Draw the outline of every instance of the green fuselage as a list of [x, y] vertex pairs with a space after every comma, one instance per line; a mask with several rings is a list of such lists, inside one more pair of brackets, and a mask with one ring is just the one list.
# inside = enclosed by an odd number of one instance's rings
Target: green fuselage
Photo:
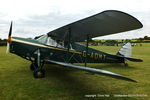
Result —
[[17, 37], [13, 37], [10, 46], [10, 52], [22, 57], [29, 60], [38, 58], [37, 57], [37, 50], [40, 49], [40, 59], [43, 60], [48, 59], [61, 62], [76, 63], [84, 63], [86, 59], [87, 64], [88, 63], [124, 63], [124, 58], [120, 57], [119, 56], [106, 53], [105, 53], [101, 51], [96, 50], [92, 48], [88, 48], [88, 53], [86, 53], [86, 47], [82, 45], [76, 43], [72, 43], [72, 49], [68, 50], [70, 51], [68, 52], [67, 48], [61, 48], [47, 45], [36, 40], [30, 39], [21, 38]]

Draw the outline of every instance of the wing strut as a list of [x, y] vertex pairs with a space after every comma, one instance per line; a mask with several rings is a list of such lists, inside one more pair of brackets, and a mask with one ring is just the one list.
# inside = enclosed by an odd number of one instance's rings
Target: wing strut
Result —
[[67, 63], [69, 63], [69, 56], [70, 44], [71, 40], [70, 42], [71, 38], [70, 40], [71, 36], [71, 27], [69, 27], [68, 30], [68, 38], [67, 51]]
[[86, 46], [86, 51], [85, 64], [85, 68], [87, 65], [87, 61], [88, 51], [89, 39], [89, 35], [87, 33], [87, 37]]

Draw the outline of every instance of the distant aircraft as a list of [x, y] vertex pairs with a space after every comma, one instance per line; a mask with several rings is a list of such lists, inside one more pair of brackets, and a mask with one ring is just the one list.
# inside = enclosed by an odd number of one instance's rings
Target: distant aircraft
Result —
[[[107, 10], [92, 16], [83, 19], [64, 26], [54, 30], [44, 35], [37, 39], [29, 39], [18, 37], [11, 37], [12, 31], [12, 23], [11, 21], [10, 29], [8, 37], [7, 51], [11, 51], [10, 52], [30, 61], [31, 61], [30, 69], [33, 70], [33, 76], [36, 78], [41, 78], [45, 77], [45, 72], [43, 68], [44, 63], [50, 63], [57, 64], [61, 66], [65, 66], [67, 67], [74, 68], [85, 71], [99, 74], [109, 76], [115, 78], [129, 81], [136, 82], [136, 81], [121, 75], [109, 71], [98, 69], [87, 67], [87, 63], [123, 63], [127, 65], [126, 61], [128, 60], [130, 61], [139, 62], [143, 61], [140, 59], [132, 58], [131, 55], [131, 45], [132, 44], [128, 43], [121, 48], [119, 52], [115, 55], [107, 53], [88, 47], [89, 41], [92, 38], [96, 37], [101, 36], [123, 32], [136, 29], [142, 28], [144, 26], [137, 19], [130, 15], [126, 13], [120, 11], [112, 10]], [[73, 65], [73, 63], [84, 63], [85, 65], [86, 66]], [[79, 42], [84, 42], [86, 39], [86, 46], [76, 43]]]

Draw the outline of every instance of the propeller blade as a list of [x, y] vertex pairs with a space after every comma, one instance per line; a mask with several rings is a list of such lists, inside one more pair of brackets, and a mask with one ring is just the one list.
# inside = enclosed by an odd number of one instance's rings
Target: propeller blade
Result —
[[6, 53], [8, 53], [10, 46], [11, 39], [12, 31], [12, 26], [13, 22], [11, 20], [10, 31], [9, 29], [8, 39], [7, 46]]
[[10, 46], [10, 45], [7, 41], [7, 45], [6, 54], [8, 53]]

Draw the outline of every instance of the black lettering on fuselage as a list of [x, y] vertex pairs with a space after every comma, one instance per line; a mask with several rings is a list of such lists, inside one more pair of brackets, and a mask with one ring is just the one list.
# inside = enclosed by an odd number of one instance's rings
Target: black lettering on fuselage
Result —
[[[89, 54], [88, 52], [87, 57], [89, 57], [96, 60], [105, 60], [106, 59], [106, 55], [93, 52], [90, 53]], [[82, 51], [82, 56], [85, 57], [86, 57], [86, 51]]]

